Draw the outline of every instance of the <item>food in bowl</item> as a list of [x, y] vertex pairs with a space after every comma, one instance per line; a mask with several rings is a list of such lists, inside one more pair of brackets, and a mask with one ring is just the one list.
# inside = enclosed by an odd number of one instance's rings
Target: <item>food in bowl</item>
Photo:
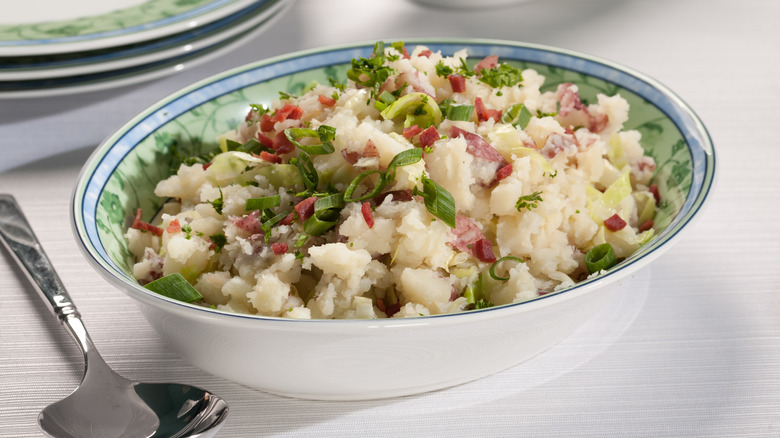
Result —
[[640, 131], [623, 129], [630, 107], [620, 95], [600, 95], [589, 105], [582, 101], [576, 85], [562, 82], [555, 90], [541, 92], [545, 78], [532, 69], [518, 69], [491, 55], [469, 64], [466, 50], [446, 56], [418, 44], [410, 54], [401, 43], [377, 44], [371, 57], [353, 59], [345, 83], [311, 83], [301, 95], [283, 94], [269, 105], [251, 105], [243, 122], [219, 138], [220, 151], [185, 159], [175, 174], [157, 183], [155, 195], [169, 199], [153, 223], [142, 221], [140, 209], [126, 236], [136, 261], [132, 271], [137, 280], [158, 293], [232, 312], [302, 319], [413, 317], [457, 312], [529, 300], [567, 288], [592, 275], [598, 275], [654, 237], [653, 219], [660, 194], [651, 181], [657, 164], [642, 151]]

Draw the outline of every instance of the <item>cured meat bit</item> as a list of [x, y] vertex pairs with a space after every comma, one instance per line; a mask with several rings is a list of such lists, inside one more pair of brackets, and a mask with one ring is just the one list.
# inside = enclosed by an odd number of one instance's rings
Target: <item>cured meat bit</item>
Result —
[[419, 142], [421, 147], [428, 147], [432, 145], [436, 141], [440, 138], [439, 134], [437, 130], [434, 126], [430, 126], [420, 133]]
[[549, 135], [543, 147], [541, 148], [540, 153], [550, 160], [558, 154], [565, 151], [572, 151], [578, 148], [576, 137], [570, 134], [562, 134], [553, 132]]
[[264, 146], [269, 148], [273, 148], [274, 142], [272, 141], [274, 140], [260, 132], [259, 131], [256, 135], [257, 140]]
[[272, 250], [276, 255], [280, 255], [284, 254], [288, 252], [288, 247], [287, 243], [281, 242], [276, 242], [271, 245]]
[[638, 228], [638, 232], [642, 232], [646, 231], [650, 229], [654, 226], [654, 221], [651, 219], [646, 219]]
[[270, 153], [266, 151], [261, 151], [258, 157], [265, 161], [278, 164], [282, 162], [282, 158], [278, 155]]
[[492, 118], [496, 122], [500, 121], [501, 117], [501, 111], [493, 109], [487, 109], [483, 101], [480, 97], [475, 97], [475, 109], [477, 117], [480, 122], [488, 120]]
[[454, 247], [462, 251], [470, 254], [481, 261], [490, 262], [494, 262], [496, 259], [492, 251], [492, 244], [485, 237], [475, 222], [462, 214], [456, 215], [456, 228], [452, 230], [453, 238], [450, 242]]
[[420, 133], [422, 130], [419, 126], [415, 124], [410, 126], [403, 129], [402, 135], [407, 139], [409, 139]]
[[499, 59], [498, 55], [489, 55], [477, 63], [475, 67], [474, 66], [474, 71], [478, 73], [483, 69], [491, 69], [495, 68], [498, 64], [498, 59]]
[[419, 56], [425, 57], [429, 57], [432, 55], [432, 51], [427, 49], [426, 50], [422, 50], [418, 55]]
[[270, 118], [275, 123], [284, 121], [288, 119], [298, 120], [302, 117], [303, 113], [303, 109], [291, 103], [286, 103], [281, 109], [277, 110], [275, 114]]
[[318, 100], [321, 104], [325, 106], [330, 107], [334, 106], [336, 103], [336, 99], [333, 98], [328, 96], [322, 95], [318, 95]]
[[250, 109], [245, 117], [245, 122], [246, 122], [250, 121], [253, 117], [254, 113], [254, 109]]
[[141, 220], [142, 210], [141, 208], [137, 208], [136, 215], [134, 221], [130, 228], [138, 229], [142, 231], [147, 231], [152, 233], [158, 236], [162, 236], [163, 232], [161, 228], [155, 226]]
[[362, 215], [365, 221], [369, 228], [373, 228], [374, 222], [373, 216], [370, 204], [368, 201], [362, 203], [361, 210]]
[[657, 185], [655, 184], [651, 184], [648, 189], [655, 199], [656, 201], [656, 206], [660, 202], [661, 198], [659, 190]]
[[563, 83], [558, 86], [556, 93], [556, 97], [560, 104], [560, 109], [556, 117], [562, 125], [577, 126], [585, 126], [592, 132], [600, 132], [605, 128], [609, 121], [608, 116], [602, 113], [595, 113], [588, 109], [586, 105], [582, 103], [576, 87], [571, 83]]
[[506, 161], [495, 148], [494, 148], [481, 137], [474, 133], [469, 132], [455, 126], [452, 126], [450, 130], [450, 137], [454, 138], [462, 135], [467, 142], [467, 152], [476, 158], [478, 158], [499, 163], [502, 167], [507, 164]]
[[362, 158], [368, 158], [379, 157], [379, 153], [378, 149], [374, 143], [369, 139], [366, 143], [362, 152], [355, 151], [351, 151], [346, 149], [342, 149], [341, 153], [344, 159], [350, 164], [354, 165]]
[[624, 228], [627, 224], [618, 214], [614, 214], [614, 215], [603, 221], [606, 228], [613, 232], [618, 231]]
[[275, 122], [272, 120], [270, 115], [266, 113], [261, 116], [260, 125], [260, 127], [261, 131], [266, 132], [270, 132], [274, 130]]
[[360, 157], [358, 152], [354, 151], [349, 151], [346, 149], [342, 149], [341, 152], [342, 156], [349, 164], [354, 165], [356, 164]]
[[259, 219], [260, 211], [254, 210], [250, 214], [243, 217], [231, 217], [230, 219], [238, 228], [253, 234], [257, 234], [262, 233], [262, 225]]
[[166, 230], [169, 234], [177, 233], [181, 231], [182, 229], [180, 223], [178, 219], [174, 219], [170, 221], [169, 225]]
[[318, 198], [313, 196], [305, 199], [301, 201], [294, 206], [294, 209], [298, 215], [301, 220], [304, 221], [310, 217], [314, 212], [314, 204]]
[[512, 174], [513, 168], [511, 163], [505, 166], [501, 167], [498, 171], [496, 176], [497, 180], [498, 181], [502, 180]]
[[277, 134], [274, 138], [272, 147], [278, 155], [281, 155], [292, 152], [295, 148], [295, 146], [287, 137], [283, 131]]
[[373, 198], [376, 204], [377, 205], [381, 205], [385, 200], [388, 196], [392, 195], [392, 200], [397, 201], [404, 202], [413, 200], [412, 190], [396, 190], [382, 193]]
[[280, 225], [291, 225], [298, 216], [297, 212], [293, 211], [292, 211], [279, 222]]
[[447, 77], [451, 86], [453, 93], [462, 93], [466, 91], [466, 80], [464, 76], [457, 74], [452, 74]]

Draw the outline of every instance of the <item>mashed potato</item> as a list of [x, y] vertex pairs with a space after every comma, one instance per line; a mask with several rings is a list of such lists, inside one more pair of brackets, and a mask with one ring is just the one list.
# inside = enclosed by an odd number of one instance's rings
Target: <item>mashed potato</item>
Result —
[[170, 199], [153, 226], [137, 220], [125, 235], [137, 260], [133, 273], [142, 284], [179, 272], [203, 297], [202, 304], [229, 311], [288, 318], [383, 318], [441, 314], [528, 300], [569, 287], [591, 274], [583, 258], [595, 246], [609, 243], [617, 259], [627, 257], [653, 235], [652, 221], [657, 193], [649, 183], [656, 164], [643, 153], [639, 132], [622, 130], [628, 115], [628, 103], [619, 96], [598, 96], [595, 103], [584, 105], [574, 84], [560, 84], [554, 92], [540, 92], [544, 77], [529, 69], [521, 71], [491, 56], [468, 65], [465, 50], [448, 57], [418, 45], [410, 55], [401, 44], [377, 45], [374, 56], [354, 60], [346, 84], [314, 85], [301, 96], [286, 96], [267, 107], [252, 105], [244, 124], [220, 138], [222, 151], [198, 164], [182, 165], [176, 174], [157, 184], [155, 195]]

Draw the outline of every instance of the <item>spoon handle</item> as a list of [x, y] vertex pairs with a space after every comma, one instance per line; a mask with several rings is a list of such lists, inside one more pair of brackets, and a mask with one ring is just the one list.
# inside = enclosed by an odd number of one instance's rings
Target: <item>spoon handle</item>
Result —
[[80, 318], [80, 314], [58, 276], [15, 199], [10, 194], [0, 194], [0, 238], [20, 266], [24, 268], [25, 274], [32, 282], [36, 290], [48, 305], [53, 314], [63, 322], [69, 318]]

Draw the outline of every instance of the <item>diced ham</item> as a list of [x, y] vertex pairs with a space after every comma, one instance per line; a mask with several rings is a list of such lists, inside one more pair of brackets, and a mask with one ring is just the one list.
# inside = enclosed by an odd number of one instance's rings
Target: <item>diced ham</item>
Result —
[[272, 250], [276, 255], [280, 255], [284, 254], [288, 252], [288, 247], [287, 243], [281, 242], [276, 242], [271, 245]]
[[427, 49], [423, 50], [418, 54], [418, 56], [425, 57], [429, 57], [432, 55], [432, 51]]
[[277, 110], [275, 114], [270, 119], [275, 123], [284, 121], [290, 119], [297, 120], [301, 118], [303, 114], [303, 109], [291, 103], [286, 103], [281, 109]]
[[297, 212], [293, 211], [292, 211], [279, 222], [280, 225], [291, 225], [298, 216]]
[[406, 139], [409, 139], [420, 133], [422, 130], [419, 126], [415, 124], [404, 128], [402, 134]]
[[654, 196], [656, 203], [656, 205], [660, 202], [661, 198], [659, 190], [657, 185], [655, 184], [651, 184], [648, 189], [653, 196]]
[[638, 230], [639, 232], [643, 232], [646, 231], [650, 229], [654, 226], [654, 222], [652, 219], [648, 219], [643, 222], [643, 223], [639, 225]]
[[256, 133], [256, 139], [264, 146], [269, 148], [273, 148], [273, 139], [265, 135], [261, 132]]
[[420, 133], [419, 140], [420, 146], [424, 148], [432, 145], [436, 141], [440, 138], [439, 134], [435, 126], [430, 126]]
[[379, 194], [373, 198], [376, 204], [377, 205], [381, 205], [385, 200], [388, 196], [392, 195], [392, 201], [399, 201], [404, 202], [413, 200], [412, 190], [397, 190], [395, 191], [391, 191]]
[[142, 209], [138, 208], [136, 212], [136, 217], [135, 215], [134, 221], [130, 228], [138, 229], [142, 231], [147, 231], [152, 233], [158, 236], [162, 236], [163, 232], [161, 228], [155, 226], [141, 220], [142, 213]]
[[274, 137], [272, 147], [278, 155], [281, 155], [292, 152], [295, 148], [295, 146], [287, 137], [283, 130]]
[[563, 126], [583, 126], [588, 128], [592, 132], [598, 133], [604, 129], [608, 123], [608, 115], [601, 113], [594, 113], [582, 102], [576, 87], [571, 83], [563, 83], [558, 86], [556, 93], [556, 97], [560, 104], [560, 108], [556, 117]]
[[510, 163], [505, 166], [501, 167], [498, 171], [496, 177], [497, 181], [503, 180], [511, 174], [513, 170], [512, 164]]
[[499, 59], [498, 55], [489, 55], [477, 63], [475, 67], [474, 66], [474, 71], [478, 73], [483, 69], [491, 69], [495, 68], [498, 64], [498, 59]]
[[350, 164], [354, 165], [362, 158], [368, 158], [379, 157], [379, 153], [378, 149], [370, 138], [366, 143], [362, 152], [356, 151], [349, 151], [345, 149], [341, 149], [341, 153], [344, 159]]
[[245, 117], [245, 122], [246, 122], [250, 121], [253, 117], [254, 113], [254, 109], [250, 109]]
[[456, 227], [452, 232], [454, 239], [449, 242], [456, 248], [464, 252], [467, 252], [479, 260], [486, 262], [495, 262], [496, 258], [492, 251], [492, 244], [485, 237], [482, 232], [474, 221], [464, 215], [458, 214], [456, 217]]
[[313, 196], [305, 199], [297, 203], [294, 208], [298, 215], [301, 220], [304, 221], [310, 217], [314, 212], [314, 204], [318, 198]]
[[454, 138], [459, 136], [463, 136], [467, 143], [466, 151], [474, 157], [498, 163], [500, 163], [501, 167], [507, 164], [506, 161], [497, 150], [477, 134], [469, 132], [455, 126], [450, 127], [450, 137]]
[[457, 74], [452, 74], [447, 77], [451, 86], [453, 93], [462, 93], [466, 91], [466, 79], [464, 76]]
[[393, 305], [387, 306], [385, 303], [383, 298], [377, 298], [376, 303], [377, 308], [381, 311], [385, 313], [389, 317], [391, 317], [400, 310], [401, 306], [400, 302]]
[[318, 101], [323, 105], [329, 107], [333, 107], [336, 103], [336, 99], [333, 98], [328, 96], [323, 95], [319, 95], [318, 97]]
[[627, 224], [618, 214], [614, 214], [614, 215], [605, 220], [604, 221], [604, 226], [611, 231], [615, 232], [620, 230], [624, 228]]
[[266, 151], [261, 151], [258, 157], [265, 161], [278, 164], [282, 162], [282, 158], [278, 155], [270, 153]]
[[247, 215], [242, 217], [231, 217], [230, 219], [238, 228], [253, 234], [257, 234], [262, 233], [262, 224], [259, 219], [260, 212], [256, 210]]
[[564, 134], [553, 132], [548, 137], [544, 145], [540, 151], [541, 154], [550, 159], [554, 157], [558, 154], [565, 151], [576, 151], [578, 145], [576, 137], [573, 135], [565, 133]]
[[260, 125], [260, 127], [261, 131], [266, 132], [270, 132], [274, 130], [275, 123], [272, 119], [270, 115], [266, 113], [261, 116]]
[[373, 228], [374, 222], [373, 215], [370, 203], [366, 201], [362, 203], [361, 210], [362, 215], [365, 221], [369, 228]]
[[501, 117], [501, 111], [493, 109], [488, 109], [485, 105], [483, 101], [480, 97], [475, 97], [475, 109], [477, 117], [480, 122], [488, 120], [492, 118], [496, 122], [500, 121]]
[[170, 221], [169, 225], [166, 230], [169, 234], [177, 233], [181, 231], [182, 229], [180, 223], [178, 219], [174, 219]]

